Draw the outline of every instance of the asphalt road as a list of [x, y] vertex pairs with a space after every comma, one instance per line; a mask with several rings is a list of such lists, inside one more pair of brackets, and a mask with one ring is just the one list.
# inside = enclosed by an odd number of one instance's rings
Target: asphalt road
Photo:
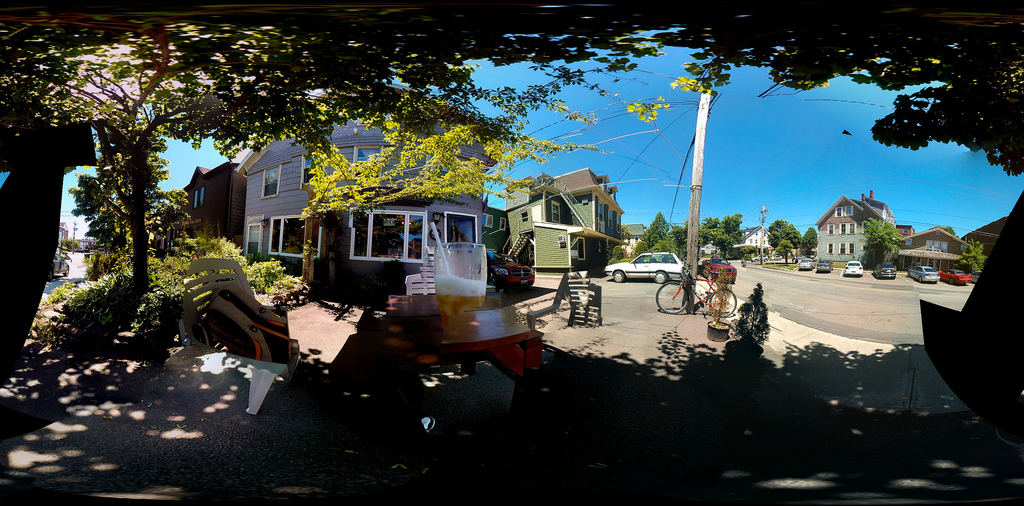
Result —
[[[770, 310], [795, 323], [840, 336], [874, 342], [890, 344], [923, 344], [920, 310], [920, 300], [925, 300], [960, 311], [975, 286], [952, 286], [945, 284], [922, 284], [910, 279], [901, 272], [896, 279], [883, 280], [875, 279], [869, 273], [861, 277], [843, 277], [840, 270], [829, 273], [818, 273], [811, 271], [782, 271], [751, 265], [744, 267], [734, 261], [738, 270], [734, 291], [742, 304], [760, 281], [765, 293], [765, 301]], [[634, 305], [638, 315], [654, 305], [654, 294], [658, 286], [649, 280], [631, 280], [621, 284], [613, 282], [610, 277], [599, 281], [604, 287], [603, 296], [607, 299], [621, 299], [616, 303]]]

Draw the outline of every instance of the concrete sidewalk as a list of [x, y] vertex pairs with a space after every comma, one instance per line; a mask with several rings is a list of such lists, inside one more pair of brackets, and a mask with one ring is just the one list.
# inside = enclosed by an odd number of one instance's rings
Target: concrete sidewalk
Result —
[[[724, 357], [728, 345], [706, 339], [706, 319], [699, 315], [618, 314], [612, 301], [603, 310], [604, 325], [597, 328], [567, 328], [567, 309], [542, 319], [545, 344], [544, 367], [521, 387], [484, 362], [471, 377], [441, 367], [424, 376], [424, 410], [438, 420], [437, 428], [421, 440], [399, 432], [399, 415], [371, 396], [344, 395], [331, 388], [329, 365], [353, 330], [361, 310], [319, 301], [296, 309], [289, 320], [304, 352], [300, 372], [291, 383], [276, 382], [256, 416], [246, 414], [247, 372], [237, 362], [184, 349], [163, 364], [141, 364], [98, 357], [65, 357], [33, 348], [0, 393], [0, 404], [43, 419], [36, 430], [6, 438], [0, 446], [7, 463], [7, 493], [28, 490], [27, 497], [63, 492], [81, 497], [196, 500], [229, 499], [378, 500], [501, 490], [507, 498], [606, 498], [617, 491], [633, 498], [771, 503], [925, 502], [990, 500], [1024, 496], [1024, 470], [1018, 448], [998, 438], [992, 427], [971, 414], [945, 387], [920, 346], [892, 347], [824, 334], [771, 315], [772, 334], [762, 362], [763, 380], [749, 385], [730, 377]], [[540, 278], [537, 290], [509, 295], [522, 312], [549, 303], [558, 279]]]

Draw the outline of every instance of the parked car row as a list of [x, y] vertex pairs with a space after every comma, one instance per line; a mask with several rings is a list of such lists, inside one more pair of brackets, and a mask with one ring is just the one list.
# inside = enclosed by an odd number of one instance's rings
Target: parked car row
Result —
[[[939, 270], [932, 267], [924, 266], [914, 266], [908, 270], [908, 275], [911, 279], [924, 283], [933, 283], [944, 282], [954, 285], [966, 285], [970, 283], [976, 283], [980, 276], [980, 270], [969, 274], [957, 269]], [[825, 259], [819, 259], [816, 263], [812, 260], [805, 258], [798, 263], [798, 270], [813, 270], [817, 272], [831, 273], [833, 269], [832, 261]], [[871, 275], [877, 279], [895, 279], [897, 270], [894, 264], [890, 262], [880, 262], [874, 268]], [[842, 277], [851, 276], [862, 277], [866, 268], [860, 261], [848, 261], [842, 271]]]

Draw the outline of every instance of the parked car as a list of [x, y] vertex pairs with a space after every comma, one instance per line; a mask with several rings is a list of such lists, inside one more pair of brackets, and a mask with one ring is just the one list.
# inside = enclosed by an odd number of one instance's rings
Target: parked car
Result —
[[939, 279], [950, 284], [966, 285], [970, 283], [972, 279], [970, 274], [964, 273], [962, 270], [954, 269], [938, 271]]
[[809, 258], [804, 258], [799, 261], [798, 266], [798, 270], [802, 271], [803, 270], [812, 270], [816, 267], [814, 261]]
[[977, 283], [977, 282], [980, 277], [981, 271], [975, 271], [970, 274], [972, 281], [972, 283]]
[[683, 262], [673, 253], [667, 252], [660, 252], [656, 253], [645, 253], [640, 255], [628, 262], [622, 262], [609, 265], [605, 268], [606, 272], [610, 272], [613, 280], [620, 283], [630, 279], [651, 279], [660, 284], [675, 278], [681, 278], [683, 266]]
[[824, 272], [831, 273], [833, 268], [832, 267], [832, 263], [830, 260], [822, 259], [817, 262], [816, 272]]
[[506, 255], [487, 250], [488, 274], [488, 284], [493, 286], [498, 290], [504, 289], [510, 286], [532, 286], [535, 281], [535, 274], [530, 267], [518, 263]]
[[57, 252], [54, 255], [51, 269], [47, 278], [48, 281], [55, 279], [59, 275], [67, 277], [70, 270], [70, 265], [71, 259], [62, 255], [61, 253]]
[[724, 273], [728, 273], [732, 275], [734, 282], [736, 279], [737, 272], [735, 267], [730, 264], [727, 260], [713, 257], [713, 258], [703, 260], [700, 265], [700, 274], [706, 276], [713, 272], [719, 274]]
[[896, 279], [896, 269], [893, 263], [887, 262], [882, 262], [877, 264], [874, 270], [873, 274], [876, 279]]
[[842, 276], [857, 276], [859, 277], [863, 275], [863, 268], [862, 264], [858, 261], [848, 261], [842, 272]]
[[908, 271], [908, 276], [912, 279], [916, 280], [919, 282], [938, 283], [939, 277], [937, 270], [931, 267], [918, 265], [911, 267]]

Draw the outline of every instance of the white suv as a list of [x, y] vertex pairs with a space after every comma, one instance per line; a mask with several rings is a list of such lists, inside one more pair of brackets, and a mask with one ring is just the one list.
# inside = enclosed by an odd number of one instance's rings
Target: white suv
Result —
[[606, 267], [606, 272], [610, 272], [613, 280], [620, 283], [630, 279], [653, 279], [657, 283], [661, 284], [673, 278], [681, 278], [683, 263], [674, 253], [664, 252], [657, 253], [645, 253], [638, 256], [631, 261], [613, 264]]

